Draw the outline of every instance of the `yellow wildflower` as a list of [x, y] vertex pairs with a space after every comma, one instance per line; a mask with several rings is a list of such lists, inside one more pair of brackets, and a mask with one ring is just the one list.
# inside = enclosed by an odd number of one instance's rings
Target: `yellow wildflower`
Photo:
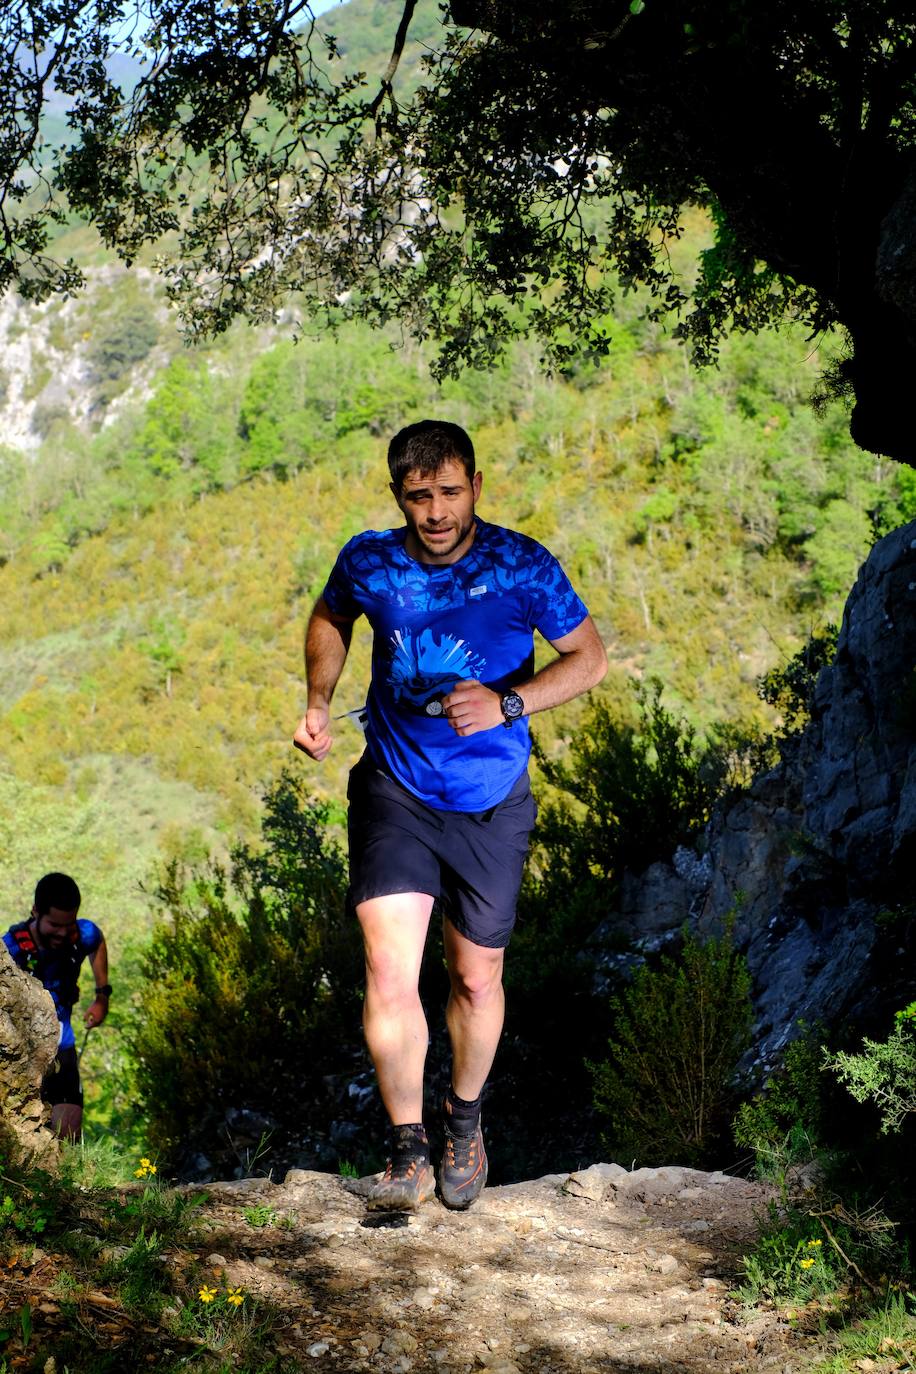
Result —
[[813, 1258], [807, 1258], [800, 1261], [800, 1265], [803, 1269], [807, 1269], [811, 1267], [815, 1262]]
[[145, 1157], [141, 1157], [140, 1162], [140, 1166], [144, 1169], [151, 1169], [151, 1162], [149, 1158]]
[[822, 1246], [822, 1241], [819, 1239], [814, 1239], [807, 1242], [808, 1248], [816, 1248]]
[[134, 1171], [134, 1176], [139, 1179], [144, 1177], [146, 1173], [146, 1170], [142, 1168], [139, 1168]]
[[148, 1167], [148, 1171], [150, 1175], [155, 1175], [157, 1172], [157, 1166], [150, 1164]]
[[204, 1286], [199, 1291], [199, 1298], [204, 1303], [210, 1303], [217, 1297], [217, 1289]]
[[237, 1288], [227, 1293], [227, 1302], [237, 1307], [243, 1303], [243, 1295], [240, 1288]]

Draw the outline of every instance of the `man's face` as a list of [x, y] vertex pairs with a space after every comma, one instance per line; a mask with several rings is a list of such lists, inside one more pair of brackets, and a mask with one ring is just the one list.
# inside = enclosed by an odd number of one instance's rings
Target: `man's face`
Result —
[[414, 469], [405, 477], [399, 491], [392, 486], [392, 490], [408, 526], [407, 548], [410, 553], [422, 562], [446, 564], [458, 561], [472, 544], [475, 529], [474, 510], [481, 488], [481, 475], [478, 471], [470, 480], [460, 459], [450, 459], [433, 474], [422, 474]]
[[33, 914], [36, 918], [38, 937], [41, 944], [54, 949], [61, 948], [72, 940], [73, 932], [76, 927], [78, 909], [66, 911], [52, 906], [47, 913], [38, 914], [33, 907]]

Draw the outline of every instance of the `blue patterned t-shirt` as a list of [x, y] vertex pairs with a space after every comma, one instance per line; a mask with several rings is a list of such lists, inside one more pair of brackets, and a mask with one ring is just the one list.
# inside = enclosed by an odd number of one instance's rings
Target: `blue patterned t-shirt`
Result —
[[527, 719], [462, 737], [453, 732], [442, 712], [441, 700], [459, 680], [474, 679], [501, 693], [531, 677], [534, 663], [533, 630], [553, 642], [574, 630], [589, 613], [554, 556], [530, 537], [478, 520], [474, 541], [467, 553], [455, 563], [442, 566], [418, 562], [405, 550], [407, 527], [380, 532], [368, 531], [351, 539], [341, 551], [322, 596], [333, 614], [355, 618], [365, 613], [374, 631], [372, 678], [367, 701], [367, 747], [374, 762], [430, 807], [450, 811], [481, 812], [504, 800], [526, 767], [531, 748]]

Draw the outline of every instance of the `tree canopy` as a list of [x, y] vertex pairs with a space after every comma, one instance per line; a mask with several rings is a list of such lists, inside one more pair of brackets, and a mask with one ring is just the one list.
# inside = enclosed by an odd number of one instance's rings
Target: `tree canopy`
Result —
[[[0, 24], [6, 71], [0, 92], [0, 283], [33, 298], [77, 284], [77, 268], [54, 257], [54, 224], [72, 213], [95, 222], [105, 242], [128, 260], [153, 243], [191, 336], [220, 330], [237, 316], [268, 319], [293, 295], [328, 317], [360, 315], [440, 340], [440, 369], [486, 365], [510, 338], [534, 331], [555, 361], [608, 350], [613, 292], [641, 287], [653, 312], [677, 315], [677, 330], [701, 361], [711, 359], [724, 332], [759, 328], [791, 312], [816, 335], [833, 326], [845, 331], [849, 350], [826, 380], [853, 398], [852, 435], [863, 448], [916, 463], [905, 387], [916, 361], [916, 201], [914, 100], [916, 13], [890, 0], [777, 0], [763, 8], [749, 0], [575, 0], [547, 7], [530, 0], [451, 0], [418, 85], [396, 71], [417, 0], [390, 14], [392, 58], [380, 82], [344, 71], [333, 36], [317, 25], [304, 0], [39, 0], [7, 8]], [[707, 208], [715, 231], [693, 274], [675, 271], [671, 250], [690, 204]], [[54, 99], [67, 101], [68, 133], [53, 153], [42, 142], [43, 121]], [[117, 54], [129, 54], [141, 64], [135, 85], [118, 80]]]

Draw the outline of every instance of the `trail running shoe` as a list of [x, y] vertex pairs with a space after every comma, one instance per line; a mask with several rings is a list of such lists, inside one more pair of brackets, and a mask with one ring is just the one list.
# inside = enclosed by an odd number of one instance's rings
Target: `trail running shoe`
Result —
[[435, 1175], [429, 1158], [399, 1147], [396, 1143], [382, 1177], [370, 1190], [367, 1205], [370, 1210], [387, 1211], [416, 1211], [425, 1202], [433, 1198], [435, 1194]]
[[486, 1184], [488, 1164], [479, 1120], [475, 1132], [469, 1136], [454, 1135], [445, 1125], [445, 1142], [439, 1181], [441, 1199], [447, 1207], [457, 1210], [467, 1209], [478, 1197]]

